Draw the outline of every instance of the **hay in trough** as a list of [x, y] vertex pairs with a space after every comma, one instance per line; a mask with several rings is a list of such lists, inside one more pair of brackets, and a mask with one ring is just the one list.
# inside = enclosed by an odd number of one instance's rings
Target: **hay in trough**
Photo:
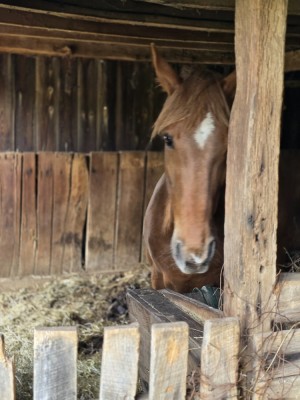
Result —
[[98, 398], [99, 388], [100, 365], [103, 330], [105, 326], [128, 323], [128, 316], [125, 298], [125, 292], [128, 287], [135, 287], [140, 288], [149, 287], [149, 270], [143, 264], [130, 271], [112, 275], [75, 275], [50, 278], [48, 282], [38, 284], [38, 279], [34, 287], [21, 288], [17, 290], [8, 290], [0, 293], [0, 333], [4, 334], [8, 356], [15, 356], [16, 373], [17, 400], [28, 400], [33, 398], [33, 332], [35, 327], [68, 326], [77, 324], [79, 332], [78, 361], [78, 400], [92, 400]]

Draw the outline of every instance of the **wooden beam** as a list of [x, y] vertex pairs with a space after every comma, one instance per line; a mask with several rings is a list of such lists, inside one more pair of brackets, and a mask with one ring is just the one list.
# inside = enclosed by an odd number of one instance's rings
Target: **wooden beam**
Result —
[[253, 355], [251, 351], [251, 335], [270, 329], [275, 300], [272, 292], [276, 277], [276, 240], [278, 196], [278, 171], [280, 140], [280, 130], [284, 68], [284, 56], [287, 4], [286, 0], [271, 1], [259, 0], [236, 0], [236, 35], [235, 40], [236, 54], [237, 90], [231, 115], [227, 162], [224, 259], [224, 313], [228, 316], [237, 316], [240, 320], [243, 353], [241, 357], [242, 373], [247, 376], [245, 387], [250, 386]]
[[286, 53], [285, 58], [285, 72], [294, 71], [300, 70], [300, 50], [296, 50], [298, 51], [293, 51]]
[[300, 322], [300, 273], [281, 273], [279, 276], [278, 281], [274, 290], [275, 295], [277, 300], [276, 304], [277, 304], [276, 308], [274, 311], [274, 318], [275, 322], [280, 323], [291, 323]]
[[[153, 4], [158, 4], [181, 9], [190, 8], [198, 9], [203, 10], [209, 10], [230, 11], [234, 11], [235, 5], [235, 0], [134, 0], [140, 2], [147, 2]], [[288, 11], [288, 15], [300, 15], [300, 4], [298, 0], [289, 0]]]
[[4, 336], [0, 333], [0, 389], [1, 397], [6, 400], [15, 400], [15, 376], [14, 360], [9, 358], [6, 354], [5, 347]]

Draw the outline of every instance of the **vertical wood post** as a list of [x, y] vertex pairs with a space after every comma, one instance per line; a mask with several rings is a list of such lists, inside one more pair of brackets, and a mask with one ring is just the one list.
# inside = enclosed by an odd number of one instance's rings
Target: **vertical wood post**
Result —
[[[255, 357], [251, 352], [251, 334], [269, 329], [274, 305], [274, 300], [271, 294], [276, 274], [276, 242], [278, 187], [278, 169], [284, 64], [284, 53], [287, 7], [287, 0], [236, 0], [236, 35], [235, 40], [236, 54], [237, 90], [230, 121], [227, 168], [225, 238], [224, 297], [224, 311], [227, 316], [236, 316], [240, 319], [242, 342], [242, 365], [245, 373], [246, 364], [251, 369], [251, 358], [246, 361], [246, 356]], [[251, 378], [251, 373], [248, 377], [248, 385]]]

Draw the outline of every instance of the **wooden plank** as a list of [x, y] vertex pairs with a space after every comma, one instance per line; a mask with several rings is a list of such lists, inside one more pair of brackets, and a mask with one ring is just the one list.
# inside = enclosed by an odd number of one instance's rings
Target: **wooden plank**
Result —
[[0, 191], [1, 195], [0, 200], [0, 273], [1, 277], [16, 276], [18, 271], [20, 244], [20, 211], [21, 181], [22, 155], [17, 153], [0, 153]]
[[8, 54], [0, 54], [0, 94], [1, 92], [0, 101], [0, 151], [12, 151], [15, 149], [13, 116], [14, 104], [14, 96], [13, 98], [14, 88], [13, 73], [12, 56]]
[[36, 163], [36, 153], [23, 153], [22, 183], [21, 224], [20, 252], [19, 267], [19, 275], [22, 276], [29, 275], [34, 273], [37, 244], [37, 193], [36, 180], [37, 176]]
[[[237, 316], [240, 320], [243, 341], [240, 346], [246, 349], [241, 360], [243, 374], [247, 376], [249, 386], [251, 379], [251, 363], [246, 355], [252, 356], [250, 336], [258, 331], [269, 331], [275, 299], [272, 295], [276, 274], [276, 242], [278, 187], [278, 169], [284, 62], [284, 50], [286, 23], [287, 1], [281, 0], [276, 2], [257, 0], [249, 2], [245, 0], [236, 0], [236, 53], [237, 91], [231, 114], [227, 161], [224, 261], [224, 312], [226, 316]], [[251, 38], [245, 42], [245, 37]]]
[[38, 190], [37, 191], [37, 239], [38, 241], [35, 270], [35, 274], [42, 275], [46, 275], [50, 274], [51, 257], [52, 249], [51, 250], [52, 242], [52, 233], [54, 198], [53, 199], [54, 187], [54, 161], [55, 157], [54, 153], [46, 152], [42, 152], [38, 154], [38, 169], [37, 173], [38, 178], [37, 183]]
[[138, 372], [138, 363], [139, 353], [140, 335], [138, 325], [134, 323], [128, 326], [108, 327], [104, 328], [104, 337], [101, 368], [100, 393], [99, 400], [124, 400], [122, 399], [134, 400], [136, 392]]
[[183, 321], [187, 323], [189, 327], [189, 344], [188, 373], [198, 369], [200, 361], [200, 352], [203, 334], [203, 323], [197, 321], [179, 308], [165, 297], [158, 291], [148, 289], [146, 290], [127, 290], [127, 303], [131, 320], [139, 323], [141, 335], [141, 350], [139, 368], [139, 372], [143, 385], [147, 388], [149, 384], [150, 348], [150, 334], [152, 324], [157, 323], [176, 322]]
[[34, 136], [34, 130], [35, 116], [34, 112], [35, 100], [35, 59], [32, 57], [26, 57], [15, 55], [14, 60], [15, 88], [15, 111], [14, 115], [15, 121], [15, 149], [18, 151], [32, 151], [36, 150], [36, 139]]
[[151, 331], [151, 351], [150, 374], [150, 383], [149, 400], [156, 400], [160, 399], [169, 400], [175, 399], [182, 400], [186, 398], [186, 385], [187, 367], [189, 327], [184, 321], [170, 324], [153, 324]]
[[157, 183], [164, 171], [164, 156], [163, 152], [153, 152], [149, 151], [147, 152], [146, 167], [146, 177], [145, 190], [144, 211], [145, 211]]
[[34, 332], [34, 400], [45, 400], [49, 399], [54, 400], [73, 400], [77, 399], [77, 374], [76, 370], [77, 356], [77, 349], [78, 335], [76, 327], [58, 328], [36, 328]]
[[297, 50], [293, 51], [286, 53], [285, 58], [285, 70], [286, 72], [291, 71], [295, 71], [300, 70], [300, 50]]
[[239, 339], [240, 335], [239, 322], [238, 318], [223, 318], [219, 319], [207, 320], [204, 324], [204, 333], [201, 354], [200, 392], [200, 398], [207, 399], [223, 399], [227, 398], [234, 399], [238, 399], [237, 381], [238, 383], [239, 349]]
[[86, 239], [86, 269], [99, 271], [107, 269], [111, 271], [114, 261], [114, 250], [115, 228], [117, 189], [118, 167], [118, 154], [115, 152], [98, 152], [90, 154], [90, 173], [89, 196]]
[[77, 61], [68, 57], [60, 59], [60, 79], [61, 83], [60, 98], [59, 108], [60, 106], [59, 127], [59, 147], [55, 150], [64, 151], [76, 151], [77, 147], [77, 138], [78, 134], [77, 117], [76, 109], [77, 105]]
[[296, 399], [300, 397], [300, 381], [299, 377], [300, 363], [300, 329], [291, 329], [282, 331], [265, 333], [266, 334], [256, 334], [253, 339], [255, 354], [257, 354], [255, 367], [256, 372], [254, 392], [255, 394], [253, 398], [262, 400], [266, 398], [279, 399]]
[[8, 358], [6, 354], [5, 349], [4, 336], [0, 333], [0, 389], [1, 397], [6, 400], [15, 400], [15, 388], [14, 367], [14, 363], [13, 359]]
[[36, 115], [35, 133], [37, 140], [37, 151], [54, 151], [58, 149], [59, 137], [59, 113], [60, 81], [59, 77], [60, 73], [60, 62], [58, 58], [54, 58], [38, 57], [36, 61], [36, 104], [35, 117]]
[[86, 156], [83, 154], [74, 154], [73, 159], [71, 173], [71, 186], [69, 196], [69, 207], [67, 212], [65, 234], [62, 240], [64, 244], [63, 263], [63, 270], [66, 272], [77, 272], [82, 270], [83, 266], [84, 255], [83, 253], [85, 246], [83, 242], [88, 200], [88, 188], [89, 182], [87, 162]]
[[54, 153], [53, 158], [53, 215], [52, 224], [51, 243], [50, 274], [58, 274], [63, 272], [64, 266], [64, 256], [66, 231], [66, 223], [68, 215], [71, 187], [71, 178], [72, 154], [68, 153]]
[[78, 77], [77, 79], [78, 91], [78, 143], [77, 150], [81, 152], [86, 152], [96, 148], [96, 142], [97, 134], [96, 130], [97, 126], [97, 120], [99, 112], [97, 101], [97, 83], [98, 78], [97, 73], [97, 60], [78, 60]]
[[277, 299], [276, 306], [277, 306], [274, 314], [274, 318], [275, 322], [280, 323], [292, 323], [300, 321], [300, 273], [281, 273], [279, 276], [278, 281], [274, 290], [275, 295]]
[[189, 315], [194, 319], [202, 323], [208, 319], [221, 318], [225, 315], [223, 313], [221, 310], [213, 308], [199, 301], [194, 298], [187, 297], [187, 296], [180, 293], [177, 293], [169, 289], [164, 289], [159, 291], [173, 303]]
[[143, 197], [141, 194], [144, 190], [144, 177], [145, 155], [143, 152], [120, 152], [120, 159], [119, 175], [118, 188], [118, 201], [116, 234], [115, 253], [115, 264], [117, 268], [127, 268], [125, 267], [140, 262], [141, 240], [143, 209]]

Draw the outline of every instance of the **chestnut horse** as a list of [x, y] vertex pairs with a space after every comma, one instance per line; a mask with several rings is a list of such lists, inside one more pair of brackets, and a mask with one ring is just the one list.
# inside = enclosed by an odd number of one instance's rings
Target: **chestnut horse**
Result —
[[225, 79], [212, 72], [196, 69], [184, 72], [183, 76], [178, 76], [169, 64], [157, 54], [156, 49], [152, 45], [152, 58], [157, 78], [162, 88], [168, 95], [162, 110], [154, 125], [153, 135], [161, 135], [165, 142], [165, 172], [158, 182], [146, 211], [144, 222], [144, 238], [149, 261], [152, 266], [152, 287], [156, 289], [169, 288], [179, 292], [189, 292], [194, 288], [209, 284], [220, 286], [220, 274], [223, 263], [224, 217], [224, 195], [226, 164], [227, 141], [230, 107], [235, 89], [235, 77], [232, 73]]

